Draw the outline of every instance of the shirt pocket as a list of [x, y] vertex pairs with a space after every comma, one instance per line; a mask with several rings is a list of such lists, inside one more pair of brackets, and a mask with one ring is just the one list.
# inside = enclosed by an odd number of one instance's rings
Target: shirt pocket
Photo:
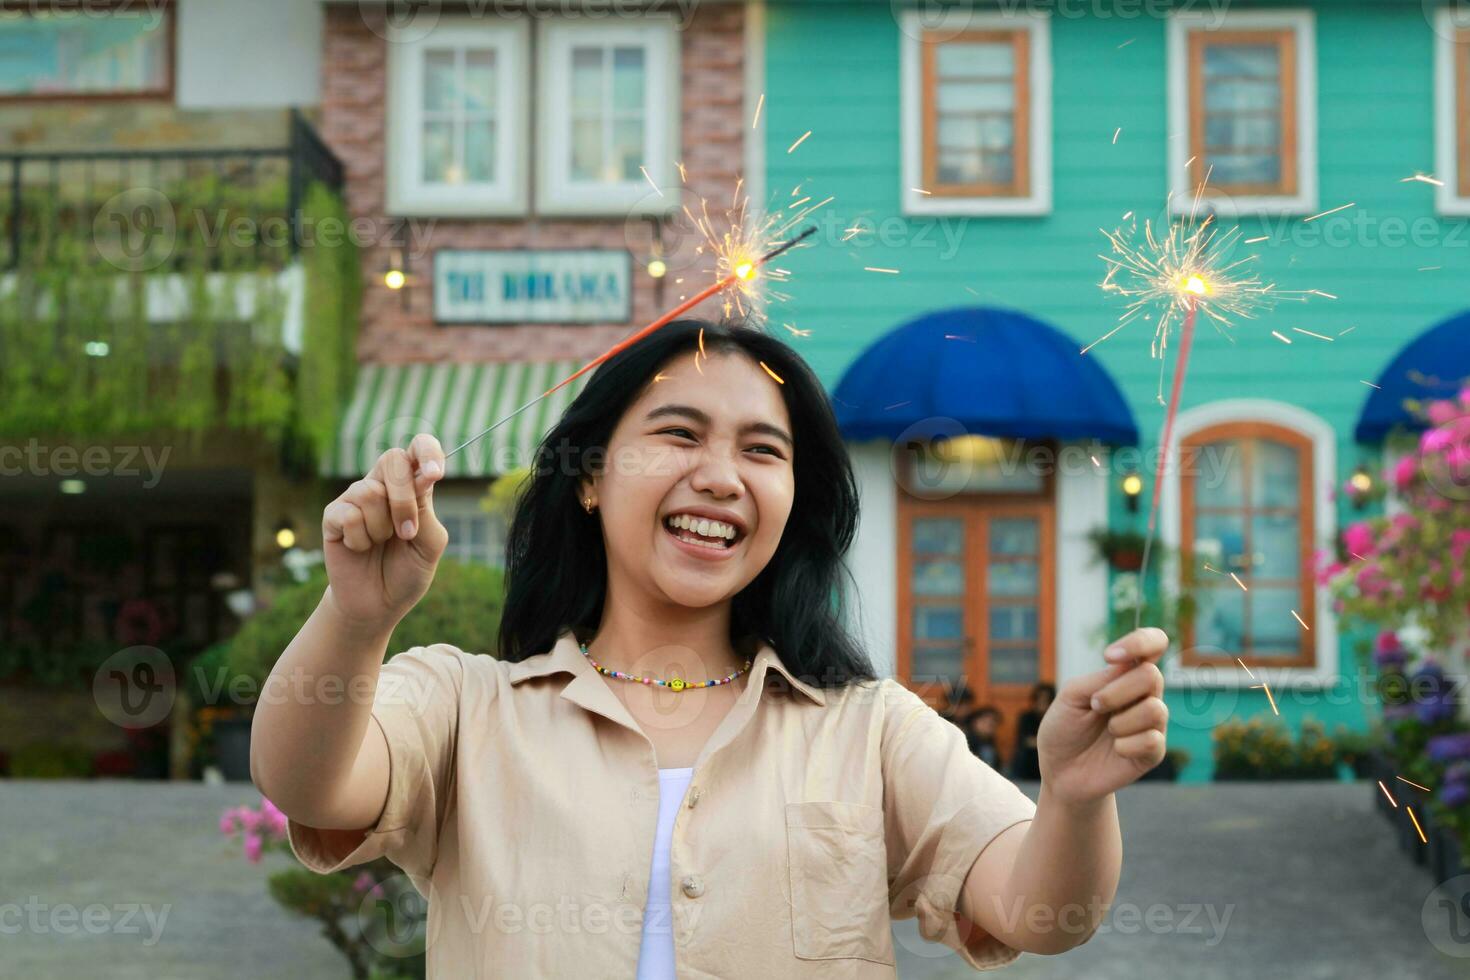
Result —
[[807, 959], [860, 958], [891, 965], [895, 964], [887, 896], [887, 877], [883, 810], [878, 807], [848, 802], [787, 803], [785, 812], [788, 849], [794, 948], [796, 957]]

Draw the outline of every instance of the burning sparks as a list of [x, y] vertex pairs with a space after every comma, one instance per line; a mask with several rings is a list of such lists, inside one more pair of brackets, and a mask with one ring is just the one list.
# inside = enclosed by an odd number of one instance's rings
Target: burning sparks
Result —
[[1429, 788], [1400, 776], [1395, 775], [1395, 778], [1407, 784], [1426, 792], [1432, 792]]
[[759, 120], [765, 97], [763, 91], [759, 97], [757, 105], [753, 115], [752, 124], [752, 129], [756, 128]]
[[1303, 219], [1303, 222], [1309, 222], [1328, 215], [1336, 213], [1355, 206], [1355, 201], [1350, 203], [1333, 208], [1310, 216]]
[[804, 133], [788, 148], [787, 152], [788, 154], [792, 152], [799, 146], [811, 135], [812, 131], [810, 129]]
[[[1156, 321], [1151, 356], [1162, 359], [1175, 325], [1193, 312], [1209, 317], [1221, 329], [1236, 319], [1250, 319], [1285, 298], [1305, 300], [1305, 294], [1281, 292], [1245, 269], [1257, 256], [1230, 257], [1241, 236], [1238, 226], [1225, 231], [1214, 224], [1213, 215], [1196, 221], [1204, 188], [1202, 184], [1195, 194], [1188, 217], [1178, 222], [1169, 219], [1166, 230], [1145, 219], [1140, 236], [1135, 222], [1112, 232], [1101, 231], [1111, 244], [1111, 254], [1099, 255], [1109, 266], [1100, 288], [1123, 297], [1127, 304], [1118, 320], [1119, 328], [1139, 319]], [[1162, 404], [1163, 366], [1161, 362], [1158, 397]]]
[[877, 267], [864, 267], [864, 271], [896, 275], [900, 274], [900, 270], [891, 268]]
[[760, 320], [759, 297], [787, 300], [787, 295], [771, 290], [770, 284], [784, 282], [790, 277], [787, 270], [763, 264], [774, 248], [806, 245], [803, 240], [815, 227], [794, 237], [795, 230], [808, 216], [834, 199], [831, 195], [814, 204], [807, 204], [809, 196], [789, 205], [774, 205], [758, 216], [753, 213], [741, 182], [737, 182], [729, 207], [721, 218], [712, 217], [708, 200], [700, 199], [698, 215], [687, 204], [682, 212], [703, 239], [694, 252], [714, 257], [714, 281], [733, 280], [723, 296], [725, 316], [737, 315], [753, 320]]
[[766, 372], [769, 375], [779, 383], [784, 385], [784, 380], [763, 361], [758, 361], [760, 365]]
[[1444, 182], [1433, 177], [1433, 176], [1421, 173], [1417, 173], [1408, 177], [1404, 178], [1399, 182], [1423, 182], [1437, 187], [1444, 186]]

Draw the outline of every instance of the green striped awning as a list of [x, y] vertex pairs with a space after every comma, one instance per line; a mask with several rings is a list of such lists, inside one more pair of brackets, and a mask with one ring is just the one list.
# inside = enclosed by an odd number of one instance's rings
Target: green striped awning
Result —
[[[359, 367], [353, 396], [344, 414], [336, 442], [322, 455], [320, 475], [357, 478], [367, 473], [381, 453], [391, 446], [405, 447], [418, 432], [431, 432], [448, 452], [575, 372], [582, 364], [572, 361], [537, 362], [366, 364]], [[447, 459], [447, 477], [493, 476], [531, 463], [535, 447], [591, 376], [590, 371]]]

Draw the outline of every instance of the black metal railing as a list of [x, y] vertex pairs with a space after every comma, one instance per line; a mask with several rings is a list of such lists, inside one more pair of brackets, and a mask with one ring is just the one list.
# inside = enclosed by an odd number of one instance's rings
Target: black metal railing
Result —
[[299, 111], [291, 110], [285, 147], [151, 150], [111, 149], [0, 154], [0, 230], [0, 269], [39, 268], [60, 259], [107, 262], [127, 271], [171, 271], [199, 264], [211, 269], [258, 267], [263, 264], [283, 264], [298, 252], [305, 238], [302, 214], [310, 184], [319, 181], [339, 193], [343, 184], [343, 166]]

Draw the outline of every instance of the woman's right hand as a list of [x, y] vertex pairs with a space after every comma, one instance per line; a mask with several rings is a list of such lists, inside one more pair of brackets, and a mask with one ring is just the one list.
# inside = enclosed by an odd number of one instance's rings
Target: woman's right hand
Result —
[[438, 520], [432, 507], [432, 487], [445, 473], [445, 456], [438, 440], [425, 432], [415, 436], [407, 450], [396, 448], [385, 450], [365, 477], [357, 481], [324, 509], [322, 531], [325, 563], [329, 581], [326, 597], [350, 623], [377, 630], [391, 630], [427, 592], [449, 538], [446, 530]]

